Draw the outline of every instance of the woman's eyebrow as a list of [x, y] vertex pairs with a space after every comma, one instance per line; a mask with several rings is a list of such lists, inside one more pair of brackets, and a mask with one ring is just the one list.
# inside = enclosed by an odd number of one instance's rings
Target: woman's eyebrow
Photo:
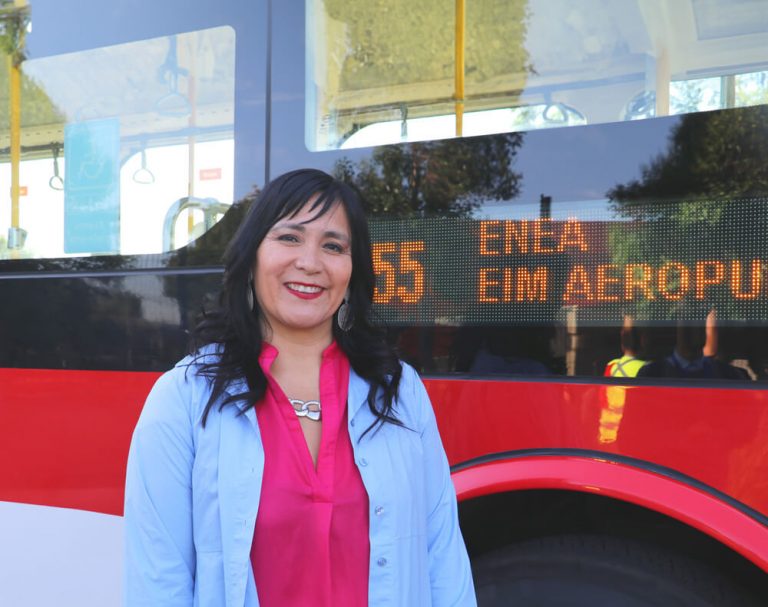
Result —
[[332, 238], [348, 243], [350, 242], [350, 237], [343, 233], [331, 230], [324, 232], [324, 236], [328, 238]]
[[290, 229], [302, 232], [307, 231], [304, 225], [300, 223], [290, 223], [286, 222], [284, 223], [278, 223], [274, 225], [272, 229]]
[[[289, 222], [276, 224], [272, 229], [286, 229], [295, 230], [303, 233], [306, 232], [306, 225], [303, 223], [290, 223]], [[350, 237], [344, 233], [333, 230], [328, 230], [323, 233], [323, 236], [327, 238], [332, 238], [343, 241], [348, 244], [351, 240]]]

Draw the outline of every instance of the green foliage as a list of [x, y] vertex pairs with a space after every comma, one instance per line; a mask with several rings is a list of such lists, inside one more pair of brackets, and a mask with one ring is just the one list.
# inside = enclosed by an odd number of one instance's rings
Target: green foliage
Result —
[[[644, 167], [640, 179], [616, 186], [607, 193], [615, 210], [629, 222], [614, 226], [610, 243], [614, 264], [647, 263], [657, 267], [670, 260], [692, 265], [699, 260], [735, 260], [768, 259], [768, 167], [768, 105], [748, 108], [684, 115], [671, 135], [667, 151]], [[706, 301], [694, 301], [642, 303], [636, 313], [641, 318], [653, 308], [655, 317], [673, 317], [681, 308], [697, 310], [699, 317], [715, 304], [722, 318], [739, 319], [761, 317], [763, 304], [760, 300], [737, 302], [729, 293], [727, 284], [713, 288]]]
[[376, 148], [370, 159], [365, 159], [356, 165], [346, 158], [337, 162], [334, 171], [335, 176], [356, 186], [361, 191], [369, 214], [402, 217], [446, 216], [451, 217], [469, 216], [483, 201], [512, 199], [519, 194], [521, 175], [512, 170], [516, 154], [523, 140], [523, 134], [509, 133], [491, 137], [445, 140]]
[[[346, 52], [341, 69], [341, 90], [356, 90], [453, 78], [454, 71], [455, 23], [454, 3], [441, 0], [370, 0], [353, 2], [349, 0], [324, 0], [327, 16], [346, 25]], [[528, 54], [524, 45], [527, 26], [527, 0], [480, 0], [467, 3], [466, 26], [466, 70], [468, 82], [480, 82], [500, 76], [526, 72], [528, 68]]]
[[736, 101], [738, 106], [747, 106], [763, 104], [768, 104], [768, 71], [764, 71], [741, 75], [736, 78]]
[[647, 212], [648, 199], [671, 198], [732, 198], [765, 195], [768, 191], [768, 105], [751, 108], [684, 115], [671, 135], [667, 151], [643, 168], [641, 179], [616, 186], [607, 193], [608, 197], [618, 203], [617, 210], [631, 217]]
[[[0, 54], [11, 57], [13, 63], [18, 67], [27, 59], [24, 50], [24, 38], [31, 14], [29, 6], [16, 7], [13, 0], [0, 0]], [[63, 116], [39, 84], [22, 73], [21, 87], [22, 111], [22, 127], [57, 124], [63, 122]], [[3, 56], [0, 60], [0, 122], [1, 128], [7, 128], [10, 102], [8, 63]]]
[[24, 37], [30, 18], [30, 8], [27, 6], [17, 7], [13, 0], [0, 0], [0, 50], [3, 54], [12, 58], [13, 63], [17, 66], [21, 64], [25, 59], [24, 50]]
[[[22, 71], [21, 89], [22, 111], [22, 127], [63, 124], [64, 116], [47, 94], [44, 88]], [[0, 61], [0, 132], [8, 127], [8, 114], [10, 103], [8, 70], [7, 61]]]

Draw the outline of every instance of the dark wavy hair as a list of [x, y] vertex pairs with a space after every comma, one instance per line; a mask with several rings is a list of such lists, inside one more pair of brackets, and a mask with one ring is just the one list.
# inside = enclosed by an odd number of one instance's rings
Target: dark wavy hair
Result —
[[246, 378], [248, 390], [244, 393], [230, 394], [221, 400], [219, 408], [238, 402], [244, 402], [243, 412], [254, 406], [264, 395], [268, 383], [258, 361], [262, 345], [262, 313], [256, 302], [254, 311], [250, 309], [247, 300], [249, 277], [258, 248], [271, 228], [283, 218], [296, 216], [314, 196], [310, 210], [315, 213], [314, 219], [321, 217], [338, 203], [344, 208], [350, 228], [352, 269], [349, 285], [349, 304], [353, 321], [351, 329], [342, 332], [334, 317], [333, 328], [334, 338], [349, 360], [352, 369], [370, 385], [366, 402], [377, 419], [365, 432], [384, 422], [402, 425], [392, 410], [401, 375], [401, 366], [395, 353], [385, 340], [383, 332], [371, 323], [371, 310], [375, 281], [367, 220], [359, 197], [351, 187], [321, 171], [313, 169], [302, 169], [287, 173], [268, 183], [255, 199], [224, 253], [225, 272], [218, 307], [204, 312], [194, 332], [195, 348], [211, 343], [217, 347], [218, 357], [205, 356], [198, 350], [194, 360], [200, 365], [198, 373], [212, 381], [212, 391], [201, 420], [204, 427], [211, 408], [222, 396], [231, 381]]

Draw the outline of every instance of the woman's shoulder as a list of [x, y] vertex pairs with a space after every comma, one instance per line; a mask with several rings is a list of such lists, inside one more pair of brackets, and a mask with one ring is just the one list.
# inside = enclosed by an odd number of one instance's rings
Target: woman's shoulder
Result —
[[161, 421], [169, 421], [180, 418], [185, 418], [190, 421], [197, 419], [201, 414], [210, 395], [211, 380], [205, 372], [205, 365], [217, 362], [220, 356], [217, 347], [212, 344], [203, 347], [182, 358], [169, 370], [165, 372], [158, 378], [146, 400], [141, 417], [141, 422], [146, 423]]
[[416, 369], [408, 363], [402, 360], [399, 361], [401, 369], [400, 386], [409, 389], [414, 389], [423, 384], [420, 376]]
[[200, 370], [204, 365], [214, 364], [220, 361], [223, 347], [221, 344], [213, 343], [209, 343], [198, 348], [177, 362], [172, 370], [180, 367], [187, 368], [191, 368], [196, 372]]
[[200, 386], [210, 383], [211, 373], [205, 371], [209, 365], [215, 365], [221, 359], [220, 348], [217, 344], [208, 344], [197, 349], [180, 360], [169, 370], [164, 373], [158, 381], [172, 385], [178, 388], [184, 387], [188, 389], [194, 389]]

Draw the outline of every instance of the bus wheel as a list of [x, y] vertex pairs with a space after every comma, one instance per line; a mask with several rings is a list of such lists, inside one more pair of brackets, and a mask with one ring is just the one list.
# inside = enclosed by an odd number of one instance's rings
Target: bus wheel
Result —
[[712, 568], [683, 556], [674, 555], [652, 545], [621, 538], [581, 535], [563, 535], [519, 542], [473, 558], [474, 575], [479, 607], [515, 606], [520, 607], [587, 607], [610, 606], [633, 607], [748, 607], [757, 604], [746, 598], [736, 586]]

